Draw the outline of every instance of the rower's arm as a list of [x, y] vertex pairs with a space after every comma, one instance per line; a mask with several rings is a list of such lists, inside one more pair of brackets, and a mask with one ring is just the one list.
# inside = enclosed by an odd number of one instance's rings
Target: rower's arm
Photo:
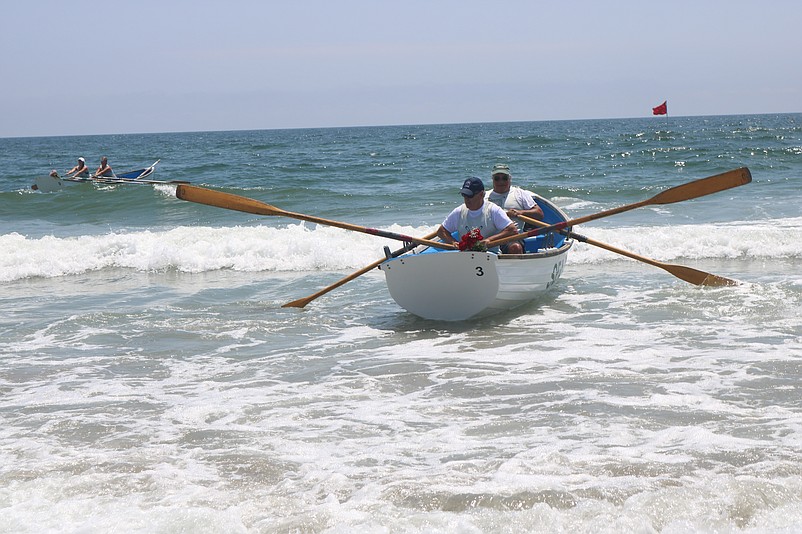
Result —
[[450, 232], [442, 225], [440, 225], [437, 231], [437, 235], [443, 242], [451, 244], [456, 243], [456, 240], [452, 236]]

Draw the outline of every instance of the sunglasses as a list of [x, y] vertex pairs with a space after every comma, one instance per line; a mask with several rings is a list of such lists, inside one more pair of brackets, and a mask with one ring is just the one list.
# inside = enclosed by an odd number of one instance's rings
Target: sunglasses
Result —
[[496, 181], [507, 181], [509, 180], [509, 176], [505, 175], [495, 175], [497, 176], [493, 176], [493, 180]]

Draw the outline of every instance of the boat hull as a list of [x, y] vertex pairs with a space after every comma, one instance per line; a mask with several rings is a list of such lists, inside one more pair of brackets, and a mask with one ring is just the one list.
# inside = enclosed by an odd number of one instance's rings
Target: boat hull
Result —
[[64, 187], [65, 183], [70, 183], [62, 178], [58, 178], [50, 176], [38, 176], [34, 178], [34, 182], [31, 188], [35, 191], [39, 191], [43, 193], [47, 193], [59, 191]]
[[392, 297], [402, 308], [422, 318], [447, 321], [459, 321], [483, 317], [513, 309], [529, 302], [548, 292], [561, 277], [572, 241], [566, 241], [560, 248], [544, 250], [536, 253], [516, 255], [496, 255], [492, 253], [447, 251], [441, 251], [407, 255], [385, 261], [379, 267], [385, 274], [387, 286]]
[[[560, 234], [549, 233], [523, 239], [525, 253], [518, 255], [435, 250], [431, 248], [389, 259], [378, 266], [384, 272], [390, 295], [402, 308], [425, 319], [459, 321], [487, 316], [513, 309], [535, 299], [551, 290], [561, 276], [573, 241]], [[533, 198], [542, 209], [544, 222], [551, 224], [567, 221], [567, 216], [555, 204], [534, 193]]]
[[65, 186], [69, 185], [90, 183], [95, 184], [123, 184], [130, 183], [147, 184], [162, 183], [152, 180], [147, 180], [155, 171], [155, 167], [161, 160], [157, 160], [151, 166], [144, 168], [118, 174], [113, 177], [81, 178], [42, 176], [35, 177], [34, 182], [30, 189], [44, 193], [54, 192], [62, 190]]

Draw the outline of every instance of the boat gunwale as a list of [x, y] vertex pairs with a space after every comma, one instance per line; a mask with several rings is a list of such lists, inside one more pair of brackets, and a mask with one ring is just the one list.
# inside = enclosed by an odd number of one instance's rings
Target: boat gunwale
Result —
[[546, 258], [566, 253], [573, 245], [575, 241], [570, 238], [566, 238], [561, 246], [557, 248], [547, 248], [541, 249], [536, 252], [525, 253], [521, 254], [497, 254], [499, 260], [524, 260], [540, 258]]

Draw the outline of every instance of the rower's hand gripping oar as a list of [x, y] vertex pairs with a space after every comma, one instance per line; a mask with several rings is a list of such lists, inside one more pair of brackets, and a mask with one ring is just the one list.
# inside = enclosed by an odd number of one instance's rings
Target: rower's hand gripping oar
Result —
[[[327, 293], [364, 274], [377, 267], [389, 258], [383, 258], [349, 275], [313, 294], [297, 300], [283, 304], [282, 307], [292, 307], [303, 308], [312, 301]], [[391, 253], [389, 257], [396, 257], [409, 251], [416, 247], [417, 245], [410, 243]], [[424, 236], [424, 239], [430, 239], [436, 236], [436, 231]]]
[[[587, 237], [565, 229], [559, 231], [561, 234], [579, 241], [640, 261], [665, 270], [675, 276], [685, 281], [696, 285], [713, 286], [731, 286], [736, 285], [740, 282], [685, 266], [666, 263], [642, 256]], [[528, 223], [542, 227], [550, 226], [547, 223], [534, 219], [525, 216], [519, 215], [518, 218]]]
[[183, 200], [254, 214], [270, 216], [283, 216], [328, 226], [338, 227], [344, 229], [415, 244], [428, 246], [441, 249], [452, 250], [456, 249], [455, 245], [413, 237], [378, 229], [364, 227], [348, 223], [330, 220], [313, 216], [285, 211], [271, 205], [249, 198], [190, 185], [180, 184], [176, 190], [176, 197]]
[[667, 189], [649, 199], [559, 223], [538, 228], [495, 241], [494, 245], [498, 246], [514, 241], [518, 241], [524, 238], [573, 227], [576, 225], [646, 206], [675, 203], [700, 197], [732, 188], [751, 182], [751, 174], [747, 167], [743, 167]]

